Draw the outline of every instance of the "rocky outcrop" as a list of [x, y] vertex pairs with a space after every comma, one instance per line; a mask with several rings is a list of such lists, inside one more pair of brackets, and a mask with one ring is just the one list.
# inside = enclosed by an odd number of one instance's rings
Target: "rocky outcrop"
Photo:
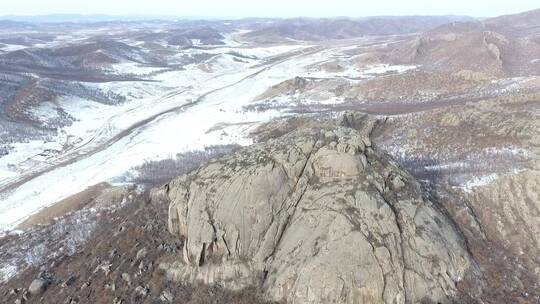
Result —
[[395, 117], [380, 125], [373, 140], [377, 147], [390, 153], [416, 178], [424, 180], [432, 202], [447, 212], [448, 216], [462, 232], [469, 249], [487, 281], [486, 293], [481, 298], [486, 303], [540, 303], [540, 143], [539, 96], [534, 94], [519, 96], [504, 97], [426, 112], [413, 116]]
[[296, 122], [294, 131], [255, 145], [215, 161], [154, 191], [152, 197], [169, 200], [169, 231], [184, 240], [182, 260], [160, 264], [171, 279], [186, 283], [190, 282], [218, 283], [237, 290], [250, 285], [262, 286], [269, 299], [284, 300], [290, 303], [447, 303], [464, 295], [461, 286], [482, 286], [482, 279], [460, 236], [451, 223], [431, 202], [423, 198], [418, 183], [389, 158], [371, 147], [370, 134], [375, 121], [352, 114], [336, 121], [327, 118], [311, 120], [310, 124], [300, 125]]
[[[497, 175], [491, 182], [476, 187], [470, 192], [461, 193], [474, 220], [472, 224], [467, 216], [463, 216], [463, 212], [455, 217], [458, 224], [468, 231], [469, 237], [473, 242], [472, 247], [475, 251], [483, 271], [489, 279], [491, 285], [501, 286], [507, 295], [512, 295], [521, 290], [521, 294], [515, 297], [526, 303], [535, 303], [539, 300], [540, 282], [540, 171], [528, 169], [510, 173]], [[510, 297], [506, 302], [515, 301]]]

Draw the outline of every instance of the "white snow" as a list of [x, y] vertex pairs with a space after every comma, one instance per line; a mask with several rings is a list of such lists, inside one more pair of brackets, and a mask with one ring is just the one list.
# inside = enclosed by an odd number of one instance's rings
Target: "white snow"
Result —
[[423, 168], [427, 171], [432, 171], [436, 172], [446, 170], [456, 169], [465, 168], [469, 167], [470, 165], [464, 162], [454, 162], [445, 164], [430, 165], [426, 166]]
[[[28, 174], [93, 150], [110, 138], [129, 128], [138, 122], [157, 115], [155, 119], [102, 150], [72, 163], [55, 169], [30, 180], [0, 199], [0, 230], [10, 229], [26, 217], [42, 208], [95, 184], [119, 176], [148, 159], [159, 159], [190, 150], [202, 149], [210, 145], [236, 143], [246, 145], [252, 143], [246, 134], [258, 124], [283, 114], [276, 111], [258, 112], [244, 112], [242, 108], [271, 86], [287, 79], [293, 69], [288, 62], [272, 66], [253, 67], [251, 62], [241, 64], [231, 59], [231, 55], [220, 55], [212, 60], [214, 72], [205, 72], [196, 65], [189, 65], [186, 70], [161, 73], [153, 78], [159, 82], [148, 83], [128, 82], [93, 84], [97, 87], [126, 95], [129, 102], [116, 106], [105, 105], [77, 98], [57, 100], [69, 114], [77, 119], [71, 126], [67, 127], [51, 142], [33, 141], [14, 145], [14, 152], [0, 159], [3, 179], [0, 184], [6, 184], [22, 174]], [[267, 54], [276, 54], [294, 49], [294, 47], [272, 48]], [[40, 155], [45, 147], [63, 152], [46, 156]], [[191, 107], [181, 107], [200, 98], [199, 103]], [[126, 69], [136, 71], [138, 66], [126, 65]], [[177, 110], [166, 114], [158, 115], [173, 109]], [[219, 124], [223, 124], [223, 128], [214, 128]]]
[[244, 32], [242, 31], [238, 31], [233, 33], [225, 34], [224, 37], [226, 38], [222, 39], [223, 44], [224, 43], [228, 46], [233, 47], [237, 47], [243, 45], [236, 38], [236, 36], [240, 35]]
[[248, 56], [254, 56], [258, 58], [265, 58], [274, 56], [294, 51], [311, 47], [311, 45], [304, 45], [293, 44], [289, 45], [282, 45], [266, 47], [258, 47], [238, 48], [233, 50], [243, 55]]
[[371, 67], [363, 71], [364, 74], [371, 75], [377, 75], [389, 73], [403, 73], [417, 68], [417, 66], [411, 65], [393, 65], [383, 64], [381, 65], [371, 66]]
[[1, 50], [6, 52], [10, 52], [20, 50], [25, 49], [28, 47], [23, 45], [8, 44], [0, 48]]
[[[302, 44], [253, 48], [237, 46], [232, 47], [221, 47], [210, 50], [183, 50], [187, 55], [199, 52], [216, 54], [204, 64], [190, 64], [183, 69], [153, 74], [152, 78], [156, 82], [133, 82], [83, 83], [88, 87], [124, 95], [128, 101], [120, 105], [106, 105], [74, 97], [63, 98], [56, 101], [70, 115], [77, 120], [70, 126], [63, 128], [59, 134], [47, 142], [42, 140], [13, 144], [13, 151], [0, 159], [0, 186], [9, 184], [21, 178], [46, 169], [54, 168], [23, 183], [11, 192], [3, 193], [0, 199], [0, 230], [10, 230], [27, 217], [45, 207], [95, 184], [121, 176], [132, 168], [150, 159], [163, 159], [175, 154], [204, 148], [211, 145], [237, 143], [245, 146], [251, 143], [247, 133], [261, 123], [286, 114], [275, 110], [260, 112], [246, 112], [242, 110], [270, 87], [297, 76], [307, 76], [306, 67], [322, 61], [325, 57], [341, 50], [325, 49], [310, 53], [305, 52], [292, 56], [290, 51], [303, 50], [310, 46]], [[156, 70], [132, 64], [121, 64], [114, 67], [120, 73], [148, 74]], [[232, 51], [259, 59], [247, 59], [240, 62], [233, 59]], [[329, 98], [321, 101], [304, 100], [305, 103], [341, 103], [339, 98]], [[126, 130], [132, 130], [106, 147], [101, 145]], [[289, 54], [279, 61], [265, 60], [285, 52]], [[40, 115], [52, 109], [43, 108], [35, 114]], [[400, 71], [406, 68], [386, 68]], [[65, 160], [74, 160], [65, 165]]]
[[30, 114], [34, 119], [41, 122], [45, 126], [54, 126], [54, 125], [60, 117], [56, 106], [49, 102], [44, 102], [33, 108]]
[[[336, 54], [334, 50], [321, 52], [313, 56], [321, 59], [309, 70], [306, 71], [306, 77], [325, 78], [334, 78], [338, 77], [356, 80], [368, 79], [380, 76], [388, 73], [395, 74], [400, 74], [418, 68], [414, 65], [397, 65], [381, 64], [369, 66], [366, 68], [361, 68], [357, 67], [349, 60], [335, 60], [335, 58], [342, 58], [341, 52], [346, 51], [348, 47], [341, 47]], [[323, 64], [333, 62], [327, 58], [334, 58], [333, 63], [338, 65], [343, 69], [340, 71], [336, 71], [332, 72], [321, 69], [319, 71], [316, 67]]]
[[0, 282], [4, 282], [8, 280], [12, 277], [17, 273], [17, 267], [13, 266], [15, 265], [7, 264], [0, 264]]
[[476, 177], [461, 185], [461, 188], [466, 192], [471, 192], [477, 187], [484, 186], [489, 184], [496, 180], [498, 178], [498, 174], [496, 173], [492, 173], [492, 174]]
[[497, 156], [517, 156], [528, 157], [532, 155], [531, 151], [529, 150], [517, 147], [506, 147], [502, 148], [488, 148], [484, 150], [490, 155]]
[[164, 68], [161, 68], [146, 66], [133, 62], [124, 62], [112, 65], [112, 70], [120, 74], [131, 74], [143, 76], [146, 75], [164, 70]]
[[303, 105], [335, 105], [340, 104], [346, 101], [341, 97], [331, 96], [327, 96], [327, 98], [323, 98], [324, 96], [320, 96], [316, 99], [306, 97], [299, 93], [287, 95], [283, 94], [273, 98], [265, 100], [260, 101], [259, 103], [264, 103], [272, 105], [275, 108], [285, 108]]

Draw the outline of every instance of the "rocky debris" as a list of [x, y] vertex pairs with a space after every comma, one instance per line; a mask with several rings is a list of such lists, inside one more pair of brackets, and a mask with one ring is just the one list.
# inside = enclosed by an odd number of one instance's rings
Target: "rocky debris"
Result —
[[66, 288], [67, 287], [72, 286], [75, 282], [77, 278], [74, 276], [70, 276], [69, 278], [62, 283], [62, 287]]
[[483, 280], [461, 237], [452, 224], [431, 202], [423, 198], [419, 184], [392, 160], [371, 147], [370, 135], [376, 121], [360, 115], [348, 114], [342, 119], [325, 118], [312, 121], [283, 136], [250, 147], [215, 161], [189, 174], [179, 177], [151, 194], [154, 199], [166, 198], [170, 201], [168, 226], [171, 233], [184, 240], [183, 258], [173, 262], [159, 264], [170, 278], [185, 283], [202, 282], [208, 284], [218, 282], [229, 288], [238, 289], [253, 285], [261, 286], [271, 300], [285, 300], [290, 303], [417, 303], [421, 301], [446, 303], [469, 293], [475, 295], [477, 289], [461, 290], [460, 286], [470, 281], [481, 289]]
[[160, 300], [164, 302], [172, 303], [174, 299], [172, 293], [167, 290], [164, 290], [160, 296]]
[[143, 248], [139, 250], [136, 255], [136, 261], [138, 261], [144, 258], [147, 254], [147, 249], [145, 248]]
[[121, 278], [122, 276], [122, 280], [123, 280], [129, 285], [131, 285], [131, 276], [127, 273], [122, 273]]
[[28, 291], [33, 295], [40, 295], [45, 292], [46, 288], [47, 290], [48, 283], [45, 279], [41, 278], [40, 278], [33, 280], [28, 289]]
[[116, 290], [116, 286], [114, 282], [110, 284], [106, 284], [105, 287], [106, 290], [111, 290], [109, 291], [114, 292]]
[[148, 289], [142, 286], [138, 286], [135, 288], [135, 292], [144, 297], [145, 296], [149, 293]]
[[[177, 301], [183, 303], [209, 303], [217, 298], [224, 303], [255, 304], [268, 303], [262, 299], [258, 290], [252, 289], [232, 292], [217, 286], [197, 285], [186, 284], [181, 286], [167, 280], [165, 274], [157, 267], [159, 263], [174, 260], [181, 256], [182, 241], [167, 233], [167, 205], [160, 203], [150, 203], [146, 194], [135, 192], [127, 195], [133, 195], [133, 199], [112, 209], [97, 214], [95, 228], [86, 242], [80, 246], [74, 254], [50, 258], [33, 266], [28, 267], [10, 280], [0, 285], [0, 303], [14, 303], [17, 299], [22, 303], [118, 303], [168, 303]], [[31, 295], [26, 289], [35, 278], [43, 278], [49, 283], [45, 292], [37, 296]], [[50, 229], [40, 228], [32, 233], [43, 233], [39, 239], [50, 240]], [[79, 227], [75, 225], [64, 227], [66, 231], [76, 231]]]
[[111, 263], [105, 262], [96, 267], [93, 273], [95, 274], [96, 273], [99, 271], [102, 271], [106, 276], [110, 273], [112, 265]]
[[124, 300], [118, 297], [114, 299], [113, 304], [120, 304], [124, 303]]

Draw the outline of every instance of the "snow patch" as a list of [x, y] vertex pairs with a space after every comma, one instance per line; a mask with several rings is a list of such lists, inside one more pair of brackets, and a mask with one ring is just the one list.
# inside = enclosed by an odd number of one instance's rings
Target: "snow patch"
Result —
[[307, 48], [312, 47], [312, 45], [303, 45], [293, 44], [291, 45], [283, 45], [267, 47], [259, 47], [245, 48], [233, 49], [236, 51], [246, 56], [250, 57], [265, 58], [287, 53]]
[[383, 64], [381, 65], [371, 66], [371, 67], [363, 71], [364, 74], [371, 75], [378, 75], [390, 73], [398, 73], [398, 74], [406, 72], [417, 68], [417, 66], [413, 65], [393, 65]]
[[483, 186], [488, 185], [494, 181], [499, 177], [497, 173], [493, 173], [488, 175], [477, 177], [474, 178], [462, 185], [461, 186], [461, 187], [464, 191], [468, 193], [472, 192], [475, 188]]
[[16, 266], [6, 263], [7, 264], [1, 263], [0, 264], [0, 282], [5, 282], [9, 280], [11, 278], [16, 275], [18, 270]]
[[20, 50], [28, 48], [27, 46], [21, 45], [7, 44], [0, 48], [3, 51], [7, 52], [11, 52]]
[[113, 64], [111, 69], [118, 74], [127, 75], [137, 75], [141, 76], [148, 75], [152, 73], [159, 72], [164, 70], [164, 68], [153, 67], [149, 66], [142, 65], [134, 62], [121, 62], [123, 63]]
[[[5, 185], [18, 179], [44, 169], [54, 168], [20, 185], [12, 191], [0, 197], [0, 230], [10, 230], [27, 217], [43, 208], [101, 182], [108, 181], [120, 176], [149, 159], [161, 159], [184, 152], [203, 149], [208, 146], [234, 144], [246, 145], [251, 144], [249, 132], [262, 123], [288, 114], [278, 110], [254, 111], [246, 112], [245, 108], [269, 88], [293, 77], [307, 75], [306, 67], [326, 60], [332, 53], [341, 52], [339, 48], [321, 51], [308, 55], [300, 54], [277, 59], [271, 57], [311, 47], [303, 44], [253, 48], [245, 47], [221, 47], [203, 52], [215, 52], [215, 56], [208, 60], [213, 67], [206, 71], [197, 63], [184, 66], [182, 70], [173, 70], [150, 75], [153, 82], [116, 82], [84, 84], [89, 87], [126, 96], [126, 101], [119, 105], [107, 105], [73, 97], [65, 97], [57, 100], [67, 114], [75, 119], [72, 125], [64, 128], [50, 141], [33, 141], [13, 144], [13, 151], [0, 159], [0, 185]], [[131, 63], [114, 66], [120, 73], [147, 74], [156, 71]], [[336, 104], [343, 100], [330, 97], [319, 100], [302, 100], [303, 103]], [[387, 66], [385, 70], [404, 71], [413, 67]], [[232, 51], [251, 57], [241, 61], [235, 60]], [[182, 51], [184, 55], [201, 54], [200, 50], [191, 49]], [[349, 70], [345, 75], [365, 75], [366, 71]], [[119, 139], [109, 143], [109, 139], [120, 135]], [[65, 165], [64, 160], [77, 160]], [[383, 72], [381, 68], [372, 72]]]
[[[135, 128], [125, 136], [101, 150], [70, 164], [58, 167], [21, 185], [14, 191], [0, 198], [0, 229], [9, 230], [28, 216], [58, 201], [83, 190], [90, 186], [122, 175], [133, 167], [141, 164], [148, 159], [158, 159], [186, 151], [199, 150], [212, 145], [238, 144], [245, 145], [252, 144], [248, 133], [259, 124], [284, 114], [278, 111], [253, 112], [245, 113], [243, 107], [271, 86], [284, 80], [292, 69], [290, 63], [254, 66], [250, 63], [233, 62], [231, 55], [220, 54], [214, 72], [205, 72], [193, 64], [182, 70], [160, 73], [152, 78], [157, 81], [151, 83], [131, 82], [94, 83], [98, 88], [132, 96], [122, 105], [105, 105], [74, 97], [58, 99], [65, 111], [76, 119], [72, 125], [61, 130], [50, 144], [40, 141], [14, 145], [14, 153], [2, 158], [0, 168], [11, 173], [1, 182], [6, 183], [24, 174], [28, 174], [83, 154], [94, 149], [121, 132], [131, 128], [139, 122], [149, 120], [144, 124]], [[58, 155], [53, 154], [43, 157], [39, 155], [47, 145], [52, 150], [63, 151]], [[270, 51], [274, 54], [283, 49]], [[128, 69], [139, 67], [128, 65]], [[217, 124], [224, 125], [215, 130]], [[188, 107], [193, 101], [197, 103]], [[7, 167], [8, 163], [15, 165]]]

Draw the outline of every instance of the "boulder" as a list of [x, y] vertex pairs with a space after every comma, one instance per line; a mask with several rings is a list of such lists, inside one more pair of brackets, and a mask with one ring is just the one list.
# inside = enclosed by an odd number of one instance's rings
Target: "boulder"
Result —
[[40, 278], [33, 280], [28, 289], [31, 295], [40, 295], [44, 293], [47, 288], [48, 284], [48, 283], [45, 279]]

